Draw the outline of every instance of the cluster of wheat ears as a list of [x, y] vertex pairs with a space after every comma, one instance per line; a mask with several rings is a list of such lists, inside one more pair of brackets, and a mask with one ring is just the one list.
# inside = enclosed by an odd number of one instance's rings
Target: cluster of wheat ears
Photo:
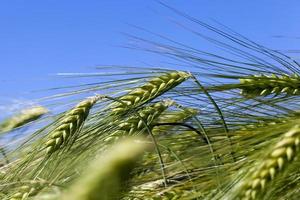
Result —
[[136, 37], [131, 38], [154, 46], [150, 51], [175, 60], [183, 66], [188, 66], [189, 71], [152, 68], [118, 67], [102, 67], [101, 70], [116, 70], [118, 73], [108, 72], [99, 74], [97, 83], [90, 83], [69, 87], [69, 91], [50, 97], [42, 99], [39, 103], [48, 108], [38, 107], [28, 109], [4, 121], [0, 127], [1, 136], [8, 142], [1, 144], [0, 199], [15, 200], [36, 199], [40, 200], [61, 199], [70, 200], [149, 199], [213, 199], [217, 200], [288, 199], [300, 199], [300, 172], [299, 168], [300, 126], [299, 104], [300, 86], [300, 65], [292, 58], [258, 44], [230, 30], [218, 29], [181, 13], [183, 17], [224, 39], [224, 41], [202, 36], [195, 31], [196, 35], [225, 49], [225, 54], [204, 52], [164, 37], [166, 43], [150, 41]]

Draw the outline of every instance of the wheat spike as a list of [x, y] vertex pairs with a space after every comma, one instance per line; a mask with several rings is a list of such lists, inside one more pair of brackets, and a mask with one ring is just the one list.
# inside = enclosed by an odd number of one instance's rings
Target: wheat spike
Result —
[[29, 184], [31, 185], [24, 185], [18, 188], [18, 192], [14, 193], [11, 197], [10, 200], [20, 200], [27, 199], [27, 197], [31, 197], [36, 195], [42, 188], [41, 185], [42, 187], [41, 183], [34, 181], [33, 181]]
[[[157, 123], [173, 123], [184, 122], [190, 118], [198, 114], [199, 112], [198, 110], [191, 108], [186, 108], [183, 110], [175, 111], [167, 112], [169, 113], [164, 113], [161, 115], [159, 117], [157, 121], [159, 122]], [[173, 126], [157, 126], [153, 128], [153, 133], [154, 135], [164, 132], [173, 128]]]
[[33, 121], [39, 118], [43, 115], [49, 111], [45, 108], [41, 106], [36, 106], [34, 107], [33, 107], [26, 109], [23, 110], [18, 114], [17, 115], [5, 120], [5, 121], [0, 124], [0, 132], [7, 132], [12, 130], [12, 129], [20, 127], [25, 124]]
[[96, 95], [95, 97], [91, 97], [79, 103], [64, 116], [60, 125], [52, 131], [48, 140], [45, 145], [47, 150], [47, 153], [50, 154], [59, 149], [62, 145], [66, 143], [71, 136], [81, 127], [88, 115], [91, 108], [102, 96]]
[[295, 74], [291, 76], [287, 75], [278, 76], [274, 74], [269, 76], [263, 75], [249, 76], [244, 78], [240, 78], [240, 84], [241, 94], [251, 97], [254, 96], [266, 96], [271, 94], [280, 95], [278, 94], [293, 95], [299, 95], [300, 93], [300, 79], [299, 75]]
[[265, 189], [268, 183], [274, 180], [280, 172], [282, 172], [284, 168], [290, 164], [296, 157], [299, 149], [300, 143], [300, 126], [298, 125], [289, 130], [283, 137], [272, 149], [272, 150], [263, 161], [261, 165], [256, 169], [254, 173], [249, 175], [243, 182], [242, 186], [241, 198], [247, 200], [256, 199]]
[[191, 76], [191, 75], [185, 72], [179, 71], [173, 71], [160, 76], [154, 78], [142, 86], [134, 89], [127, 94], [119, 98], [120, 102], [115, 102], [113, 105], [113, 110], [112, 108], [113, 113], [121, 113], [138, 106], [143, 104], [151, 100], [173, 88], [180, 84]]
[[137, 133], [145, 129], [145, 122], [150, 129], [152, 129], [153, 121], [155, 121], [160, 115], [163, 112], [170, 106], [173, 104], [173, 100], [163, 100], [165, 101], [158, 102], [146, 107], [140, 111], [138, 113], [139, 116], [133, 116], [129, 118], [126, 122], [120, 124], [118, 129], [124, 131], [130, 135], [134, 134], [132, 133]]
[[22, 186], [21, 188], [20, 186], [20, 191], [12, 195], [11, 199], [9, 200], [20, 200], [28, 198], [26, 197], [35, 196], [38, 192], [39, 190], [37, 188], [26, 186]]
[[161, 114], [170, 106], [174, 103], [172, 100], [163, 100], [165, 101], [158, 102], [145, 107], [132, 116], [128, 118], [125, 122], [123, 122], [118, 125], [118, 129], [107, 138], [106, 137], [105, 141], [113, 141], [118, 140], [120, 136], [125, 135], [132, 135], [142, 133], [147, 133], [146, 124], [151, 131], [154, 123]]

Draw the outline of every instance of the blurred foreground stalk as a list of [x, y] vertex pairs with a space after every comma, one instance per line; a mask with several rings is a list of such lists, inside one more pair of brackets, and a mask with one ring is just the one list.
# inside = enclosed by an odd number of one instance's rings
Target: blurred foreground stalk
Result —
[[136, 138], [132, 138], [130, 139], [126, 139], [114, 145], [111, 149], [104, 153], [90, 164], [87, 169], [83, 172], [82, 176], [71, 187], [63, 196], [61, 199], [66, 200], [105, 200], [120, 199], [120, 196], [123, 190], [126, 186], [123, 188], [124, 184], [130, 177], [130, 173], [139, 159], [150, 146], [143, 140]]

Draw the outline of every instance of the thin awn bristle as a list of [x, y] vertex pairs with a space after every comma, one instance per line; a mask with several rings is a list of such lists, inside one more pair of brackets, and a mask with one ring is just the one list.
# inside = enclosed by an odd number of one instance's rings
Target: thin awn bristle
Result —
[[300, 79], [299, 75], [295, 74], [292, 76], [286, 75], [278, 76], [274, 74], [270, 76], [263, 75], [249, 76], [244, 78], [240, 78], [240, 84], [241, 94], [245, 95], [246, 96], [266, 96], [272, 94], [278, 95], [282, 94], [289, 95], [299, 95], [300, 93]]
[[253, 174], [249, 174], [251, 175], [243, 181], [241, 193], [241, 199], [256, 199], [265, 189], [268, 183], [274, 180], [280, 172], [282, 172], [284, 168], [288, 166], [296, 157], [299, 149], [300, 143], [300, 126], [298, 125], [289, 130], [283, 137], [272, 149], [272, 150]]
[[50, 154], [57, 150], [68, 141], [69, 138], [74, 135], [74, 134], [83, 124], [88, 115], [90, 110], [92, 107], [102, 96], [97, 95], [97, 96], [89, 98], [83, 101], [78, 104], [66, 114], [65, 115], [60, 125], [52, 131], [50, 137], [46, 143], [46, 145], [47, 153]]
[[164, 93], [180, 84], [184, 81], [188, 79], [191, 75], [188, 73], [180, 71], [173, 71], [160, 76], [154, 78], [142, 86], [134, 89], [127, 94], [119, 98], [120, 102], [115, 102], [112, 109], [113, 113], [121, 113], [138, 106], [143, 104], [159, 96]]

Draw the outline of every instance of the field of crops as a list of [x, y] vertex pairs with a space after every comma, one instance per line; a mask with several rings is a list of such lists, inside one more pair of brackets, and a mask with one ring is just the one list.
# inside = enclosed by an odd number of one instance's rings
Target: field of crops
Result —
[[82, 83], [71, 87], [63, 87], [54, 95], [41, 98], [38, 105], [26, 107], [3, 121], [0, 126], [1, 139], [0, 200], [23, 200], [27, 199], [46, 200], [158, 200], [195, 199], [218, 200], [252, 200], [256, 199], [275, 200], [283, 199], [288, 200], [299, 199], [300, 171], [299, 153], [300, 143], [300, 64], [289, 56], [261, 45], [220, 25], [213, 26], [178, 11], [175, 12], [215, 36], [206, 37], [199, 32], [192, 33], [216, 46], [226, 53], [203, 51], [163, 37], [165, 42], [131, 36], [139, 44], [130, 47], [146, 51], [166, 57], [179, 64], [174, 68], [152, 67], [103, 66], [94, 74], [84, 73], [74, 74], [72, 78], [82, 79]]

